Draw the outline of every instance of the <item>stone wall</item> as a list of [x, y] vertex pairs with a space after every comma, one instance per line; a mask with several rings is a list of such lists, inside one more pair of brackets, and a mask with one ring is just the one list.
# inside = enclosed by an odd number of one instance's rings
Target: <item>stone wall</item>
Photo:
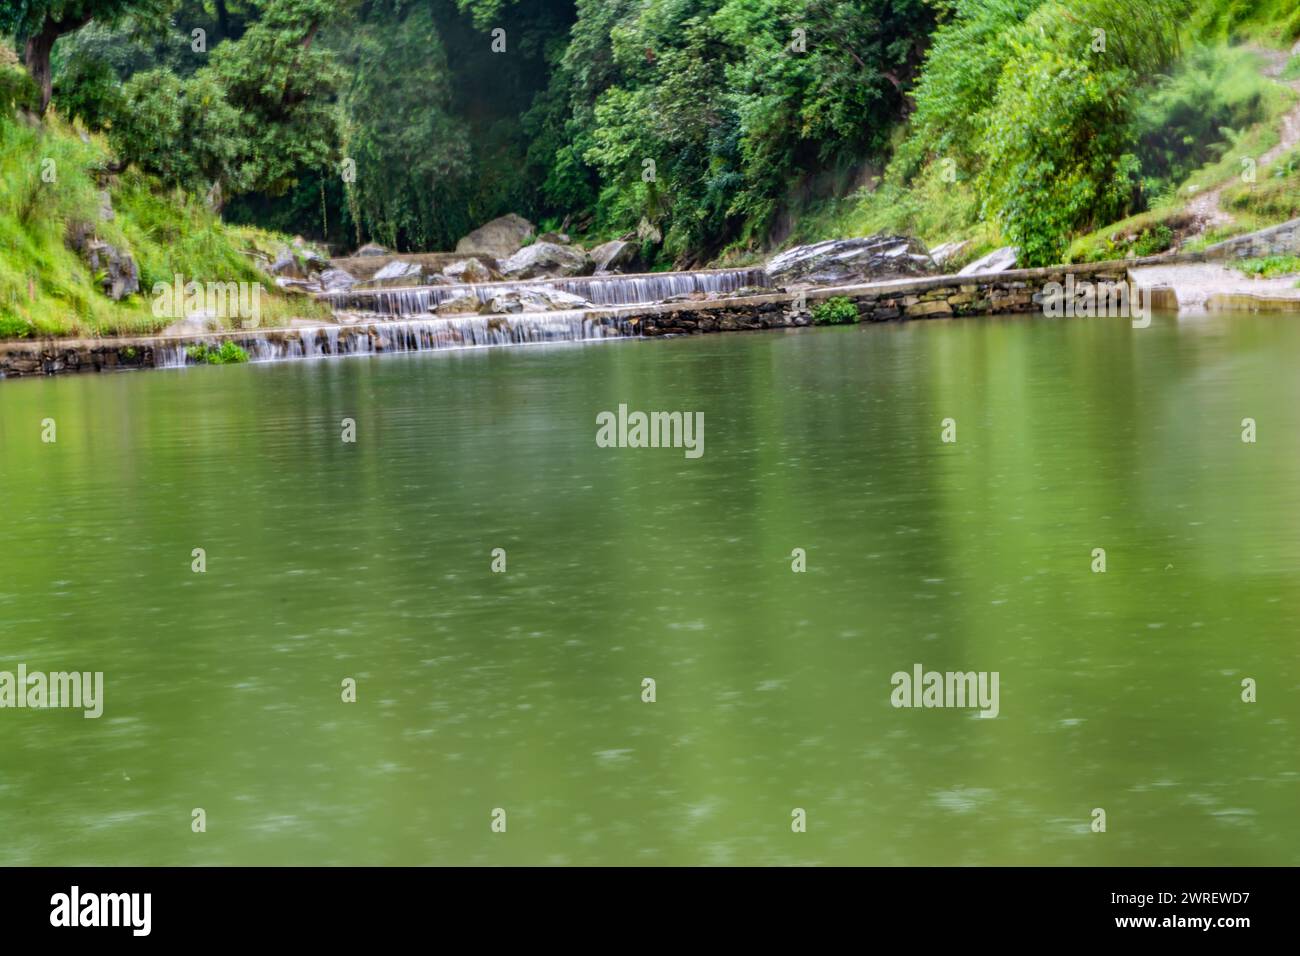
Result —
[[[1129, 262], [1114, 262], [1017, 270], [987, 275], [932, 277], [862, 285], [711, 299], [704, 295], [681, 302], [591, 310], [579, 316], [615, 329], [615, 334], [658, 336], [799, 327], [812, 325], [812, 310], [819, 302], [835, 297], [848, 297], [856, 306], [861, 323], [1040, 312], [1044, 285], [1054, 282], [1064, 285], [1068, 274], [1077, 282], [1126, 282]], [[301, 346], [309, 344], [312, 356], [357, 351], [378, 352], [410, 350], [413, 337], [408, 328], [416, 325], [423, 342], [430, 340], [429, 327], [447, 321], [430, 316], [418, 321], [371, 322], [350, 326], [331, 326], [315, 331], [308, 329], [241, 331], [162, 339], [74, 340], [0, 343], [0, 377], [152, 366], [174, 362], [190, 343], [218, 344], [224, 338], [232, 338], [255, 356], [292, 358], [308, 352]], [[523, 316], [477, 317], [488, 323], [506, 322]]]
[[1233, 258], [1262, 258], [1272, 256], [1300, 256], [1300, 219], [1295, 219], [1284, 223], [1242, 236], [1232, 238], [1208, 247], [1204, 251], [1205, 256], [1210, 259]]
[[808, 290], [804, 293], [781, 293], [680, 306], [659, 306], [641, 310], [636, 316], [643, 335], [689, 334], [811, 325], [811, 310], [821, 301], [838, 297], [847, 298], [857, 306], [859, 323], [935, 318], [951, 318], [1041, 311], [1043, 287], [1053, 282], [1065, 285], [1068, 273], [1077, 282], [1127, 282], [1127, 263], [1114, 262], [1017, 270], [987, 275], [935, 277], [866, 285]]
[[154, 367], [154, 355], [152, 343], [148, 339], [113, 340], [50, 340], [29, 342], [21, 341], [0, 342], [0, 377], [11, 377]]

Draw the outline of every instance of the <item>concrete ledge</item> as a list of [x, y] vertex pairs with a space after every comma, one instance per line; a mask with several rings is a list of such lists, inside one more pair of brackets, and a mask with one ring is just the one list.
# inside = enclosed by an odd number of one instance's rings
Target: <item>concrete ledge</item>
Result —
[[1300, 312], [1300, 289], [1295, 296], [1277, 296], [1246, 293], [1218, 293], [1208, 296], [1205, 305], [1206, 311], [1276, 312]]

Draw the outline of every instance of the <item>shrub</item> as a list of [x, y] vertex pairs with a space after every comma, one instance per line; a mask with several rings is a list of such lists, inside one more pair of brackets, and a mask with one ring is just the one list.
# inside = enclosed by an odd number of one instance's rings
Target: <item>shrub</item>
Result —
[[39, 106], [39, 93], [35, 84], [26, 70], [18, 66], [0, 63], [0, 111], [7, 114], [20, 107], [34, 112]]
[[986, 197], [986, 209], [997, 218], [1008, 241], [1020, 247], [1026, 266], [1038, 266], [1062, 261], [1072, 233], [1124, 217], [1135, 204], [1137, 161], [1131, 153], [1127, 98], [1134, 79], [1127, 70], [1098, 71], [1090, 64], [1055, 51], [1026, 45], [1006, 67], [987, 135], [979, 147], [985, 162], [978, 181]]
[[232, 340], [227, 339], [218, 347], [203, 343], [193, 345], [187, 348], [187, 356], [196, 363], [205, 363], [215, 365], [238, 364], [247, 362], [249, 358], [246, 350]]
[[813, 320], [815, 325], [831, 325], [854, 324], [858, 321], [858, 311], [856, 305], [848, 297], [836, 296], [815, 305], [812, 309]]
[[1179, 67], [1134, 106], [1134, 130], [1148, 194], [1155, 195], [1175, 186], [1208, 161], [1221, 157], [1230, 144], [1229, 130], [1241, 130], [1266, 118], [1270, 81], [1261, 75], [1257, 58], [1246, 50], [1220, 47], [1197, 49]]
[[1133, 246], [1134, 253], [1139, 257], [1154, 255], [1168, 250], [1173, 244], [1174, 236], [1172, 231], [1167, 225], [1160, 223], [1148, 230], [1143, 230], [1138, 239]]
[[1233, 267], [1248, 275], [1265, 278], [1300, 274], [1300, 257], [1292, 256], [1271, 256], [1269, 257], [1247, 259], [1231, 263]]

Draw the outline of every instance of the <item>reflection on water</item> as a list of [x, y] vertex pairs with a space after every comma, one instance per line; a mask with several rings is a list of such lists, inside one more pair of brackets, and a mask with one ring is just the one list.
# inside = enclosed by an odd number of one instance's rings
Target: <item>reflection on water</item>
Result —
[[[1300, 863], [1297, 635], [1300, 571], [1300, 324], [1283, 316], [1216, 316], [1133, 329], [1123, 320], [996, 319], [216, 368], [0, 383], [0, 667], [105, 672], [105, 715], [0, 709], [0, 863], [586, 863], [1157, 864]], [[595, 415], [619, 407], [704, 412], [708, 451], [597, 448]], [[1000, 673], [1000, 713], [890, 707], [891, 673], [925, 669]], [[1240, 701], [1241, 678], [1258, 680], [1258, 703]], [[956, 419], [958, 442], [939, 442], [941, 419]], [[43, 418], [57, 420], [57, 444], [40, 443]], [[507, 833], [490, 832], [494, 807], [508, 811]], [[1257, 419], [1258, 442], [1239, 440], [1245, 417]], [[1106, 809], [1107, 833], [1090, 832], [1093, 808]], [[357, 443], [340, 441], [342, 418], [356, 420]], [[492, 549], [507, 551], [507, 573], [491, 573]], [[807, 573], [791, 573], [792, 549], [807, 551]], [[792, 809], [807, 811], [807, 833], [791, 833]], [[206, 810], [207, 833], [191, 833], [191, 810]], [[1106, 549], [1107, 573], [1091, 573], [1093, 548]], [[191, 572], [193, 548], [206, 550], [207, 573]], [[357, 703], [340, 701], [346, 677], [357, 680]], [[643, 678], [656, 680], [656, 702], [641, 702]]]

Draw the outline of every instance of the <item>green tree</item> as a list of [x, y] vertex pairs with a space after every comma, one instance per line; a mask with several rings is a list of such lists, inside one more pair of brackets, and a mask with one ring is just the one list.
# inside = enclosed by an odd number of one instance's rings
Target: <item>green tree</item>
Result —
[[0, 6], [0, 32], [12, 33], [24, 46], [24, 62], [39, 90], [41, 115], [47, 110], [52, 94], [51, 52], [59, 37], [80, 29], [93, 19], [110, 23], [128, 13], [158, 21], [172, 8], [175, 0], [10, 0]]

